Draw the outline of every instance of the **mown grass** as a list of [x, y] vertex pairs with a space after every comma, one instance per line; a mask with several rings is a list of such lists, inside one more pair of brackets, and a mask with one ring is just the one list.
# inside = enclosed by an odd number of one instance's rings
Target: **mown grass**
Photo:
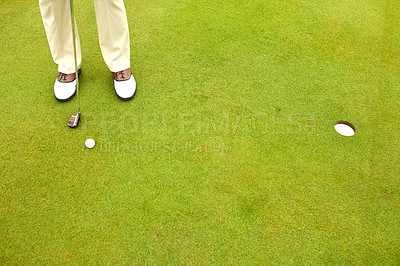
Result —
[[[71, 130], [65, 124], [76, 108], [77, 100], [62, 105], [54, 100], [52, 88], [58, 70], [51, 59], [37, 1], [2, 1], [0, 10], [2, 59], [0, 68], [2, 125], [0, 129], [0, 235], [0, 259], [5, 264], [119, 263], [174, 264], [248, 264], [252, 263], [395, 264], [400, 263], [400, 209], [399, 92], [400, 10], [398, 0], [343, 1], [274, 1], [204, 0], [125, 1], [130, 28], [132, 69], [138, 83], [138, 91], [133, 102], [121, 102], [114, 96], [111, 75], [101, 58], [93, 4], [75, 0], [83, 57], [81, 87], [82, 122], [77, 130]], [[343, 138], [332, 129], [337, 120], [350, 120], [357, 128], [356, 137]], [[96, 147], [90, 151], [83, 146], [87, 137], [96, 139]]]

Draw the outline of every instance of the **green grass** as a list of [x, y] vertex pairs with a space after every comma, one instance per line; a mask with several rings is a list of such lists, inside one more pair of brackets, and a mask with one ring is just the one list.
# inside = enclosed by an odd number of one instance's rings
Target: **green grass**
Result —
[[[338, 1], [230, 0], [213, 1], [177, 0], [149, 1], [125, 0], [130, 29], [132, 69], [138, 83], [138, 93], [132, 102], [121, 102], [114, 95], [111, 76], [100, 54], [93, 3], [75, 1], [83, 55], [81, 87], [82, 120], [78, 129], [70, 130], [65, 123], [76, 110], [77, 99], [63, 105], [55, 101], [52, 90], [57, 71], [50, 54], [37, 1], [3, 0], [0, 6], [0, 44], [2, 48], [0, 104], [2, 119], [0, 130], [0, 257], [1, 264], [128, 264], [261, 264], [268, 263], [301, 264], [400, 264], [400, 114], [400, 2], [396, 0]], [[337, 134], [332, 127], [337, 120], [350, 120], [357, 128], [357, 136], [346, 138]], [[83, 146], [87, 137], [96, 139], [96, 147], [90, 151]]]

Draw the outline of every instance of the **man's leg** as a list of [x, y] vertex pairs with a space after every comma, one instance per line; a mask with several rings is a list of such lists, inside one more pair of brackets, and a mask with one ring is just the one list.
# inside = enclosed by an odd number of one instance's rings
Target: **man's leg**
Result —
[[[58, 71], [65, 74], [70, 74], [75, 72], [75, 68], [73, 47], [72, 30], [69, 0], [39, 0], [39, 4], [45, 29], [48, 41], [53, 59], [56, 64], [58, 64]], [[75, 32], [77, 51], [78, 68], [80, 68], [81, 62], [81, 52], [78, 31], [76, 30]]]
[[94, 0], [96, 15], [99, 38], [103, 58], [111, 72], [116, 72], [130, 68], [130, 54], [129, 31], [125, 8], [123, 0]]
[[136, 82], [130, 70], [130, 49], [128, 24], [123, 0], [94, 0], [99, 37], [100, 44], [104, 60], [113, 75], [114, 81], [114, 86], [116, 94], [119, 99], [127, 101], [133, 98], [136, 92]]
[[[71, 13], [69, 0], [39, 0], [40, 11], [42, 15], [43, 22], [50, 48], [51, 54], [55, 63], [58, 65], [58, 71], [60, 72], [54, 84], [54, 95], [57, 101], [64, 102], [71, 100], [76, 93], [76, 78], [75, 69], [74, 48], [72, 36]], [[80, 68], [81, 62], [81, 50], [78, 33], [78, 30], [75, 30], [76, 46], [77, 51], [78, 69]]]

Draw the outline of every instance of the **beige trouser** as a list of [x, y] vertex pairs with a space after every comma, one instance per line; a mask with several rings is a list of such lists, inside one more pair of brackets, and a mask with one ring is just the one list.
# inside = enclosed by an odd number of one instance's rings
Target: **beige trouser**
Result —
[[[115, 72], [130, 68], [130, 52], [128, 24], [123, 0], [94, 0], [98, 30], [99, 40], [103, 57], [110, 71]], [[70, 10], [70, 0], [39, 0], [39, 4], [46, 33], [52, 56], [55, 63], [58, 64], [58, 71], [64, 73], [69, 74], [75, 72], [75, 68]], [[76, 29], [75, 34], [77, 49], [78, 69], [81, 64], [81, 51], [78, 32]]]

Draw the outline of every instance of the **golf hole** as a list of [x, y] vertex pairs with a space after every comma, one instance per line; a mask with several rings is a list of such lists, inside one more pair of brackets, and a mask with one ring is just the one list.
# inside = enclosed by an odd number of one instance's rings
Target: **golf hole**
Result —
[[355, 135], [356, 131], [355, 126], [350, 123], [346, 121], [338, 121], [334, 126], [336, 131], [340, 134], [344, 136], [351, 136]]

